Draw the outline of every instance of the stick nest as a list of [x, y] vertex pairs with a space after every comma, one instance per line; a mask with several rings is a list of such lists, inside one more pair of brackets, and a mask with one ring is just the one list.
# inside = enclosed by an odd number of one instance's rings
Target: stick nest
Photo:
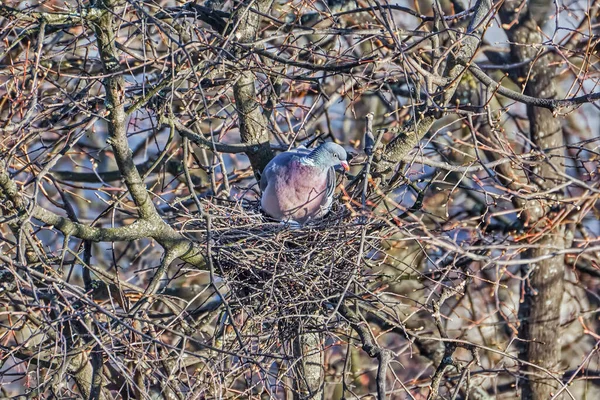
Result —
[[375, 278], [363, 261], [377, 255], [376, 241], [371, 242], [368, 237], [362, 239], [361, 232], [363, 228], [344, 206], [335, 205], [326, 217], [301, 227], [293, 227], [277, 222], [267, 221], [258, 209], [258, 204], [221, 205], [208, 203], [206, 210], [212, 216], [211, 231], [211, 258], [215, 273], [225, 281], [229, 292], [228, 301], [232, 309], [242, 309], [263, 323], [296, 324], [298, 318], [323, 314], [335, 307], [342, 297], [352, 295], [356, 287], [362, 288], [374, 282]]

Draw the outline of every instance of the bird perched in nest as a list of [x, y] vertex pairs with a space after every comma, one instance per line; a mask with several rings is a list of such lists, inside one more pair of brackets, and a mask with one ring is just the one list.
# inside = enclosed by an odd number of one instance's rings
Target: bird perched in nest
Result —
[[347, 154], [343, 147], [331, 142], [326, 142], [311, 151], [303, 147], [281, 153], [272, 159], [265, 168], [260, 180], [260, 187], [262, 192], [261, 205], [264, 212], [271, 217], [281, 221], [294, 222], [302, 224], [310, 220], [324, 216], [330, 208], [336, 183], [335, 168], [339, 166], [348, 172]]

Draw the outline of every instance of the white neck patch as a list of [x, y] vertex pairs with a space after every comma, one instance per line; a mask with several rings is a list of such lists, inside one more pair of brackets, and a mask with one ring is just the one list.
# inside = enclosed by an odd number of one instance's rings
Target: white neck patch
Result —
[[315, 166], [315, 161], [308, 157], [302, 157], [300, 160], [301, 163], [305, 165], [311, 166]]

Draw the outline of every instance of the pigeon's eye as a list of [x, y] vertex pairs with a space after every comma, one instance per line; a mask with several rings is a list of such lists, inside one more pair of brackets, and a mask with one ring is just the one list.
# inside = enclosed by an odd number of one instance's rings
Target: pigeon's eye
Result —
[[338, 154], [334, 153], [334, 157], [337, 158], [339, 157]]

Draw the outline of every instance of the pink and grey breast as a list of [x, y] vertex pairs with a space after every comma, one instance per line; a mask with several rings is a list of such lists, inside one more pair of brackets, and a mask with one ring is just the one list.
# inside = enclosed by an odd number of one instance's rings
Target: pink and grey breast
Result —
[[299, 157], [287, 154], [280, 154], [270, 170], [264, 170], [267, 175], [264, 180], [266, 184], [261, 186], [264, 192], [261, 201], [262, 208], [270, 216], [279, 220], [292, 220], [296, 222], [303, 223], [310, 219], [320, 217], [327, 212], [330, 201], [328, 194], [328, 180], [329, 168], [324, 170], [318, 167], [302, 163]]
[[283, 221], [294, 221], [301, 224], [323, 216], [327, 213], [332, 202], [336, 180], [335, 167], [342, 167], [346, 172], [349, 168], [347, 161], [347, 154], [343, 147], [332, 142], [326, 142], [312, 150], [302, 147], [280, 153], [267, 164], [260, 179], [260, 187], [262, 192], [261, 205], [264, 212], [273, 218]]

